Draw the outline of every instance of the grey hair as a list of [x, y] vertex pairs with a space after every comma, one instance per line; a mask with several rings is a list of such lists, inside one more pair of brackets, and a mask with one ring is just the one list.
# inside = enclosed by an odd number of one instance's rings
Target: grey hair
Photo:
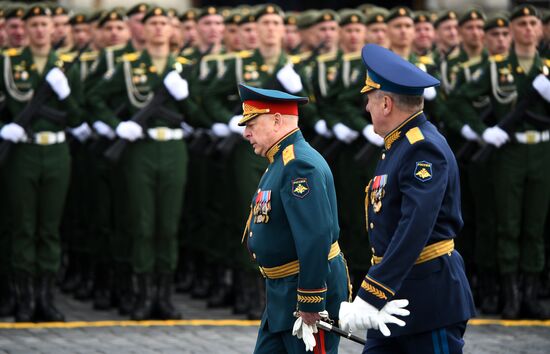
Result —
[[406, 95], [398, 94], [391, 92], [378, 90], [377, 94], [381, 97], [385, 95], [391, 97], [394, 102], [396, 107], [401, 111], [413, 113], [422, 110], [424, 106], [424, 98], [422, 95], [418, 96], [412, 95]]

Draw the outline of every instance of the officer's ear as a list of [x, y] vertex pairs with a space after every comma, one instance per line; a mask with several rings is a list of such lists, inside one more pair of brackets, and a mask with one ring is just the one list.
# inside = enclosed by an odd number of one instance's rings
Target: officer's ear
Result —
[[283, 124], [283, 118], [281, 114], [279, 113], [274, 113], [273, 117], [274, 127], [277, 132], [282, 126]]
[[389, 115], [391, 112], [393, 108], [394, 102], [392, 97], [388, 95], [384, 95], [383, 97], [383, 101], [382, 106], [384, 115]]

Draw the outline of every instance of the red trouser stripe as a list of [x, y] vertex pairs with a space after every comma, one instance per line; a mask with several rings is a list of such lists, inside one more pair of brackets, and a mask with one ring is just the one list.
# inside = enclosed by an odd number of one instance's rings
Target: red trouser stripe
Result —
[[314, 348], [314, 354], [326, 354], [325, 343], [325, 335], [323, 330], [319, 329], [318, 333], [315, 335], [317, 344], [316, 345]]

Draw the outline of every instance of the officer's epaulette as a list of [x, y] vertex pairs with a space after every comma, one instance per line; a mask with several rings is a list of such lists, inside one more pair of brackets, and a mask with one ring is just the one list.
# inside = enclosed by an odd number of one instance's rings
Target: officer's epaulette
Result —
[[4, 54], [10, 57], [16, 56], [21, 54], [23, 48], [22, 48], [12, 47], [14, 48], [9, 48], [5, 50], [4, 49]]
[[190, 56], [194, 53], [195, 49], [196, 48], [190, 47], [192, 48], [187, 48], [180, 53], [181, 56]]
[[140, 56], [140, 53], [138, 52], [133, 52], [131, 53], [127, 53], [122, 56], [122, 60], [130, 62], [136, 61]]
[[475, 57], [477, 58], [473, 58], [464, 62], [460, 63], [460, 67], [461, 66], [465, 68], [470, 66], [475, 65], [481, 62], [482, 58], [483, 57]]
[[545, 65], [550, 67], [550, 59], [545, 59], [544, 62]]
[[433, 59], [429, 56], [419, 56], [418, 59], [419, 62], [425, 65], [434, 65], [434, 63]]
[[183, 65], [192, 65], [194, 63], [193, 61], [186, 58], [182, 56], [178, 56], [176, 59], [177, 62]]
[[446, 59], [449, 60], [455, 59], [456, 58], [460, 55], [460, 51], [458, 50], [453, 50], [447, 57]]
[[307, 51], [299, 54], [289, 56], [291, 61], [294, 64], [298, 64], [303, 61], [308, 59], [312, 54], [312, 52], [311, 51]]
[[361, 59], [361, 53], [360, 51], [358, 52], [348, 53], [343, 55], [343, 60], [346, 61], [352, 61], [356, 60]]
[[408, 140], [411, 145], [417, 143], [415, 142], [421, 141], [425, 139], [419, 127], [414, 127], [407, 131], [406, 136]]
[[505, 60], [506, 58], [507, 57], [501, 54], [495, 54], [497, 55], [490, 56], [489, 59], [490, 60], [494, 62], [501, 62]]
[[237, 55], [241, 58], [245, 59], [253, 56], [254, 52], [250, 50], [244, 50], [237, 53]]
[[68, 52], [66, 53], [61, 54], [57, 57], [59, 57], [59, 59], [66, 63], [68, 63], [72, 62], [75, 58], [77, 54], [76, 52]]
[[286, 166], [289, 162], [295, 159], [294, 146], [293, 144], [286, 146], [282, 153], [283, 164]]
[[106, 47], [105, 48], [106, 51], [115, 51], [123, 48], [127, 45], [124, 43], [123, 44], [119, 44]]
[[317, 59], [318, 62], [325, 62], [335, 60], [337, 57], [337, 53], [330, 53], [328, 54], [323, 54], [318, 56]]
[[97, 51], [89, 51], [82, 53], [80, 57], [80, 61], [93, 61], [97, 59], [99, 52]]

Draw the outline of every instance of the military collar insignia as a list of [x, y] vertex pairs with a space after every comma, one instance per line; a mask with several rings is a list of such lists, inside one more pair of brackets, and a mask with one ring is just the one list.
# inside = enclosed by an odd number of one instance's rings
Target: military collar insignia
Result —
[[299, 128], [296, 128], [284, 136], [271, 147], [266, 153], [266, 157], [268, 160], [270, 164], [274, 162], [275, 158], [281, 150], [281, 148], [285, 148], [287, 146], [291, 144], [296, 140], [294, 139], [287, 139], [290, 137], [294, 135], [294, 133], [299, 132]]
[[409, 125], [410, 122], [414, 121], [416, 117], [420, 116], [423, 112], [424, 111], [419, 111], [407, 119], [396, 128], [389, 133], [388, 133], [384, 139], [384, 143], [386, 151], [387, 150], [389, 150], [395, 141], [399, 140], [403, 135], [403, 133], [402, 135], [403, 130], [408, 131], [402, 128]]

